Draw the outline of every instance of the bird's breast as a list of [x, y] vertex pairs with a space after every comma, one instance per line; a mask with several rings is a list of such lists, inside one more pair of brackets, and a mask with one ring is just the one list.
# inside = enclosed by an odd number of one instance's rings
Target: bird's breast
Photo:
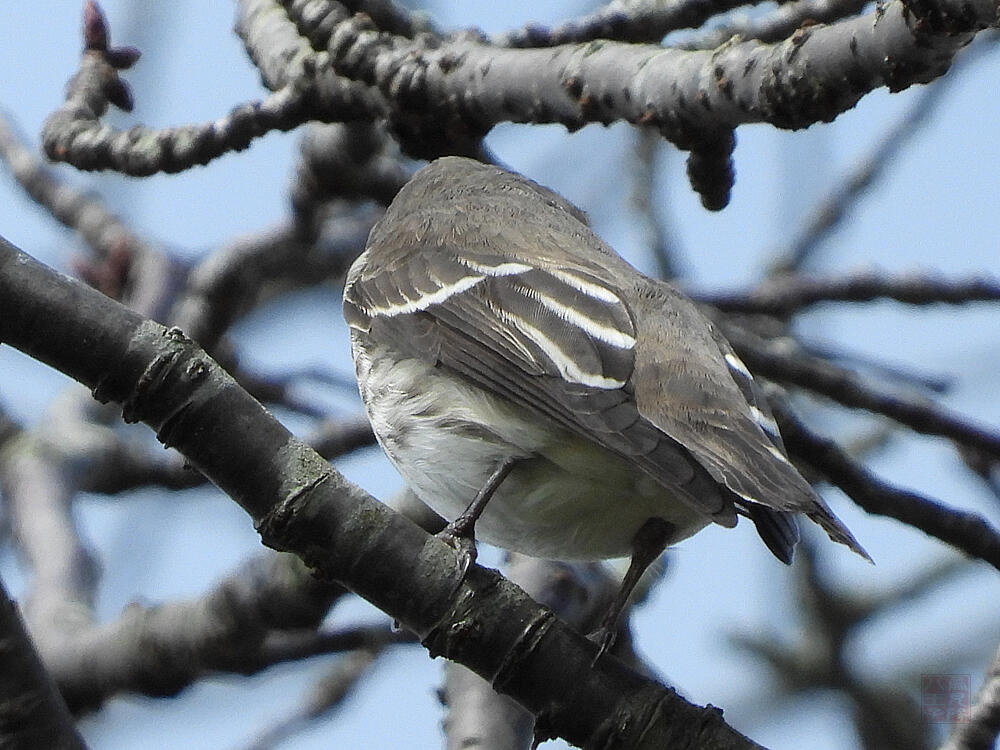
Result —
[[695, 512], [649, 476], [622, 457], [560, 427], [423, 360], [402, 356], [383, 344], [359, 340], [365, 334], [355, 333], [352, 340], [360, 390], [377, 439], [404, 479], [425, 503], [450, 521], [465, 509], [498, 464], [509, 456], [522, 459], [497, 490], [476, 527], [477, 539], [517, 552], [552, 559], [600, 559], [628, 555], [634, 533], [651, 516], [663, 517], [677, 527], [674, 543], [707, 525], [709, 519]]

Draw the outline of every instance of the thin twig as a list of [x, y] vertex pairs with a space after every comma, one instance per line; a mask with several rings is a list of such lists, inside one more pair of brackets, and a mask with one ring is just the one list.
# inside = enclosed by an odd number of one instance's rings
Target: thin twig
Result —
[[319, 719], [327, 718], [343, 705], [371, 668], [382, 649], [360, 649], [340, 656], [321, 679], [315, 683], [300, 709], [283, 717], [273, 725], [261, 731], [255, 739], [245, 746], [243, 750], [269, 750], [283, 746], [287, 740], [310, 727]]
[[725, 334], [739, 355], [751, 370], [778, 383], [793, 385], [829, 398], [842, 405], [884, 415], [920, 434], [946, 437], [962, 445], [967, 445], [994, 457], [1000, 457], [1000, 433], [993, 429], [975, 424], [972, 420], [953, 413], [929, 400], [902, 394], [889, 394], [876, 390], [851, 371], [819, 358], [809, 356], [790, 339], [766, 340], [741, 326], [722, 323]]
[[990, 750], [996, 747], [995, 742], [1000, 732], [1000, 648], [998, 648], [984, 677], [984, 682], [972, 702], [967, 716], [953, 725], [951, 733], [939, 750]]
[[587, 15], [566, 21], [552, 28], [547, 28], [538, 24], [529, 24], [519, 30], [506, 32], [495, 37], [492, 41], [499, 46], [520, 47], [548, 47], [565, 44], [580, 43], [601, 39], [633, 43], [657, 43], [671, 31], [687, 28], [697, 28], [713, 16], [747, 4], [755, 4], [760, 0], [666, 0], [613, 0], [606, 5]]
[[831, 23], [854, 15], [862, 11], [867, 4], [867, 0], [797, 0], [781, 4], [771, 12], [764, 15], [740, 13], [738, 18], [732, 18], [723, 24], [700, 30], [673, 45], [681, 49], [715, 49], [735, 36], [742, 39], [755, 39], [767, 42], [776, 42], [789, 37], [799, 28], [819, 23]]
[[[129, 112], [132, 107], [132, 92], [118, 73], [133, 65], [140, 53], [132, 47], [110, 47], [108, 26], [95, 1], [87, 0], [84, 12], [84, 50], [78, 71], [67, 86], [65, 103], [47, 118], [42, 132], [43, 146], [50, 159], [69, 163], [83, 170], [111, 169], [134, 176], [146, 176], [161, 172], [174, 173], [205, 164], [221, 155], [244, 150], [252, 141], [272, 131], [288, 131], [314, 119], [336, 121], [379, 118], [386, 113], [380, 93], [341, 78], [309, 56], [307, 45], [303, 55], [279, 57], [286, 66], [290, 58], [298, 66], [276, 75], [283, 82], [265, 99], [235, 106], [225, 115], [204, 124], [154, 129], [138, 126], [122, 131], [108, 126], [100, 120], [111, 104]], [[273, 13], [258, 18], [262, 23], [247, 33], [246, 42], [265, 45], [278, 39], [269, 23], [281, 22]], [[258, 55], [254, 60], [263, 67], [265, 61]]]
[[924, 88], [913, 105], [881, 138], [865, 159], [839, 181], [835, 188], [814, 207], [803, 228], [791, 240], [786, 248], [778, 252], [770, 265], [770, 275], [775, 276], [790, 273], [803, 268], [812, 260], [821, 245], [854, 209], [860, 199], [896, 162], [895, 158], [928, 121], [961, 69], [977, 56], [973, 50], [985, 51], [995, 49], [996, 45], [988, 42], [996, 37], [988, 32], [982, 42], [972, 46], [970, 50], [956, 56], [949, 75]]
[[679, 275], [676, 239], [670, 232], [660, 208], [668, 203], [664, 185], [656, 185], [656, 176], [660, 169], [658, 156], [664, 153], [666, 149], [662, 139], [654, 130], [640, 129], [635, 132], [635, 138], [630, 198], [642, 228], [643, 242], [651, 254], [656, 264], [658, 278], [669, 279]]
[[865, 302], [886, 299], [912, 305], [950, 304], [958, 305], [976, 302], [1000, 302], [1000, 278], [982, 274], [963, 279], [951, 280], [927, 273], [892, 274], [874, 271], [863, 271], [847, 275], [823, 276], [799, 274], [785, 274], [771, 277], [755, 288], [740, 292], [707, 292], [694, 295], [698, 300], [728, 313], [765, 314], [787, 317], [817, 304], [833, 302]]
[[976, 558], [982, 559], [1000, 570], [1000, 532], [979, 515], [948, 507], [932, 499], [893, 486], [877, 477], [852, 459], [832, 441], [813, 432], [776, 400], [771, 404], [787, 449], [793, 459], [802, 461], [822, 474], [830, 483], [839, 488], [867, 512], [894, 518], [939, 539]]

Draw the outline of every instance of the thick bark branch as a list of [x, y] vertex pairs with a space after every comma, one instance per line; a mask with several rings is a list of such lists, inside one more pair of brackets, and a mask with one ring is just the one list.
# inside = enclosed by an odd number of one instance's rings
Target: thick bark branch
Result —
[[733, 128], [758, 121], [793, 129], [831, 120], [878, 87], [898, 91], [916, 83], [926, 83], [946, 72], [955, 54], [980, 30], [996, 23], [997, 0], [891, 1], [870, 14], [826, 25], [802, 26], [780, 43], [732, 40], [714, 50], [686, 50], [600, 41], [535, 50], [494, 47], [472, 34], [446, 38], [427, 33], [408, 36], [379, 30], [365, 14], [347, 18], [344, 6], [330, 1], [318, 10], [309, 3], [244, 0], [238, 4], [238, 30], [266, 85], [276, 92], [263, 102], [239, 106], [226, 117], [209, 124], [154, 131], [139, 127], [121, 133], [99, 124], [109, 104], [130, 108], [131, 94], [116, 72], [134, 63], [135, 50], [109, 47], [104, 22], [91, 4], [86, 48], [80, 70], [68, 87], [66, 104], [47, 119], [43, 138], [47, 155], [85, 169], [113, 169], [136, 175], [178, 171], [248, 145], [251, 140], [272, 129], [289, 130], [309, 120], [332, 122], [388, 117], [406, 152], [425, 159], [449, 153], [480, 155], [480, 139], [498, 122], [561, 123], [572, 131], [592, 122], [609, 123], [620, 120], [654, 127], [681, 148], [690, 151], [689, 175], [705, 206], [716, 210], [726, 205], [732, 182]]
[[728, 198], [719, 186], [728, 161], [719, 155], [727, 134], [738, 125], [762, 121], [790, 130], [829, 120], [854, 106], [863, 95], [882, 86], [894, 91], [932, 80], [946, 72], [956, 52], [978, 31], [995, 23], [998, 6], [991, 0], [965, 4], [947, 1], [935, 6], [893, 0], [870, 14], [829, 25], [806, 26], [778, 44], [734, 41], [711, 51], [689, 51], [602, 41], [540, 49], [501, 49], [469, 36], [444, 39], [427, 36], [410, 41], [374, 30], [357, 18], [329, 25], [314, 17], [310, 35], [314, 45], [324, 42], [334, 68], [343, 76], [375, 85], [392, 103], [394, 125], [409, 153], [426, 158], [456, 151], [456, 133], [482, 135], [499, 122], [563, 123], [571, 131], [593, 122], [610, 123], [619, 120], [657, 127], [663, 135], [699, 159], [712, 162], [698, 172], [714, 171], [702, 198], [708, 207], [720, 208]]
[[149, 423], [163, 444], [176, 446], [191, 462], [248, 512], [267, 545], [294, 552], [324, 577], [342, 583], [414, 631], [430, 651], [466, 665], [536, 714], [544, 714], [552, 732], [582, 746], [609, 748], [685, 748], [746, 750], [759, 747], [725, 724], [718, 709], [693, 707], [674, 693], [606, 656], [593, 665], [596, 647], [495, 572], [474, 565], [464, 577], [452, 549], [351, 484], [275, 420], [181, 332], [149, 322], [93, 290], [45, 268], [7, 243], [0, 244], [0, 339], [92, 387], [96, 398], [122, 402], [124, 419]]
[[36, 750], [41, 747], [56, 750], [87, 750], [77, 731], [65, 704], [48, 675], [32, 644], [16, 607], [0, 582], [0, 701], [0, 744], [7, 750]]
[[197, 600], [164, 604], [152, 607], [131, 606], [116, 621], [86, 629], [57, 643], [50, 643], [43, 654], [66, 702], [75, 712], [96, 709], [114, 694], [129, 691], [155, 696], [172, 696], [207, 674], [222, 672], [251, 674], [275, 663], [265, 647], [266, 639], [276, 631], [318, 627], [333, 602], [344, 593], [342, 588], [316, 581], [295, 557], [272, 555], [249, 562]]

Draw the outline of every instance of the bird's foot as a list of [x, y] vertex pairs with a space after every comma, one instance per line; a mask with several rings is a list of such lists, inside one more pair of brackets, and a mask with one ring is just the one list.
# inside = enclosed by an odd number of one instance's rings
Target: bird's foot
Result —
[[475, 562], [477, 558], [477, 551], [473, 529], [462, 523], [463, 518], [461, 517], [455, 521], [450, 523], [441, 531], [434, 535], [456, 550], [458, 559], [457, 565], [459, 574], [459, 580], [463, 580], [469, 569]]
[[598, 650], [591, 662], [592, 667], [604, 654], [608, 652], [615, 642], [618, 634], [617, 616], [614, 621], [609, 623], [606, 618], [604, 623], [597, 629], [588, 634], [587, 638], [598, 645]]

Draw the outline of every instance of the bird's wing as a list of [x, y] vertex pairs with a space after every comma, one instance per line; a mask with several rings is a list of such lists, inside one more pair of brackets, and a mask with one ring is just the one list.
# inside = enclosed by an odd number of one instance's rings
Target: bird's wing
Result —
[[[692, 303], [667, 284], [650, 280], [635, 271], [591, 232], [580, 213], [558, 195], [521, 177], [465, 160], [441, 159], [425, 169], [404, 188], [372, 233], [364, 256], [352, 267], [345, 289], [345, 317], [355, 330], [395, 344], [400, 351], [429, 360], [630, 460], [694, 508], [726, 526], [735, 525], [737, 503], [756, 525], [778, 558], [787, 559], [798, 533], [787, 513], [803, 512], [822, 526], [831, 537], [868, 556], [784, 456], [776, 429], [745, 367]], [[483, 169], [492, 172], [489, 190], [484, 187]]]
[[353, 274], [345, 291], [345, 315], [350, 325], [413, 356], [424, 357], [509, 400], [603, 446], [632, 461], [703, 514], [727, 526], [735, 524], [735, 509], [728, 495], [712, 488], [702, 468], [677, 441], [641, 416], [630, 388], [636, 360], [636, 332], [630, 309], [618, 291], [597, 277], [593, 270], [563, 257], [559, 263], [514, 260], [509, 256], [425, 242], [410, 246], [404, 257]]
[[798, 535], [790, 518], [782, 513], [803, 513], [822, 526], [830, 537], [868, 558], [864, 550], [787, 458], [772, 416], [748, 369], [697, 308], [668, 284], [641, 278], [639, 293], [630, 296], [638, 302], [635, 318], [645, 344], [636, 359], [634, 377], [636, 402], [641, 416], [683, 445], [715, 479], [745, 501], [744, 508], [759, 529], [761, 535], [780, 559], [783, 548], [789, 551]]
[[[713, 325], [710, 329], [713, 340], [722, 355], [731, 376], [748, 404], [751, 416], [764, 433], [768, 441], [783, 454], [787, 455], [783, 441], [767, 400], [760, 386], [727, 341]], [[787, 564], [791, 564], [795, 547], [800, 539], [796, 513], [774, 509], [758, 503], [746, 503], [741, 510], [754, 524], [762, 541], [777, 558]]]

